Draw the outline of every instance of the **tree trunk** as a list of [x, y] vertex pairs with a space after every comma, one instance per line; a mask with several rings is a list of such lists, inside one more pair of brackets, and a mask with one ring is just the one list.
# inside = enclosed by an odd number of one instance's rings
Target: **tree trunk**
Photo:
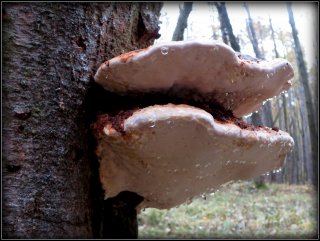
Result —
[[[265, 52], [263, 42], [263, 30], [261, 26], [261, 22], [259, 20], [257, 23], [257, 31], [259, 36], [260, 44], [261, 48], [260, 49], [261, 56], [265, 57], [263, 56], [265, 56]], [[259, 42], [258, 43], [259, 45]]]
[[[228, 45], [229, 45], [228, 35], [227, 33], [226, 26], [225, 22], [223, 18], [223, 14], [222, 12], [221, 5], [222, 3], [214, 2], [214, 4], [216, 7], [218, 11], [220, 24], [220, 29], [222, 37], [223, 42]], [[238, 51], [240, 51], [239, 49]]]
[[[252, 117], [251, 118], [253, 123], [257, 125], [263, 125], [271, 127], [274, 127], [272, 126], [273, 122], [272, 111], [271, 101], [267, 101], [261, 108], [261, 109], [260, 113], [253, 113]], [[258, 42], [254, 28], [252, 19], [251, 18], [249, 9], [248, 5], [245, 2], [244, 5], [248, 15], [247, 28], [248, 34], [254, 50], [255, 54], [258, 59], [264, 59], [264, 56], [259, 49], [258, 44]], [[260, 39], [262, 43], [261, 35], [260, 33]]]
[[293, 149], [293, 150], [289, 155], [289, 157], [292, 157], [291, 166], [292, 164], [292, 170], [290, 173], [290, 184], [298, 184], [298, 175], [299, 157], [299, 151], [301, 151], [297, 148], [301, 146], [300, 142], [300, 138], [299, 138], [297, 133], [298, 129], [296, 123], [297, 122], [299, 121], [298, 118], [292, 118], [292, 116], [298, 116], [295, 112], [295, 110], [292, 105], [292, 90], [291, 88], [288, 92], [288, 111], [291, 115], [289, 128], [289, 132], [292, 136], [295, 141], [297, 147]]
[[3, 155], [2, 170], [3, 200], [2, 233], [4, 238], [99, 238], [101, 231], [103, 196], [98, 175], [98, 162], [94, 153], [95, 143], [90, 130], [90, 122], [94, 120], [98, 104], [92, 96], [97, 96], [95, 92], [99, 88], [94, 84], [93, 75], [102, 62], [125, 51], [146, 47], [153, 43], [154, 38], [159, 36], [158, 17], [161, 5], [157, 3], [46, 3], [7, 3], [2, 4], [3, 63], [2, 82], [3, 92]]
[[[215, 2], [215, 5], [218, 11], [221, 25], [222, 37], [225, 33], [228, 37], [228, 40], [223, 39], [223, 40], [227, 45], [229, 41], [231, 46], [235, 51], [240, 52], [240, 46], [237, 41], [236, 37], [234, 36], [232, 26], [230, 22], [226, 8], [224, 2]], [[223, 37], [226, 38], [226, 37], [227, 36]]]
[[302, 140], [303, 146], [302, 144], [303, 154], [303, 159], [305, 168], [306, 176], [306, 181], [310, 183], [314, 182], [313, 181], [313, 175], [314, 175], [313, 171], [313, 167], [312, 154], [310, 142], [310, 132], [308, 126], [308, 122], [307, 118], [304, 118], [307, 116], [306, 111], [306, 106], [305, 95], [303, 89], [303, 85], [302, 87], [300, 82], [298, 85], [297, 93], [298, 92], [300, 107], [299, 109], [302, 128], [302, 132], [301, 133], [303, 141]]
[[249, 36], [252, 43], [255, 54], [258, 59], [264, 59], [263, 56], [262, 56], [258, 46], [258, 43], [256, 35], [253, 24], [249, 9], [248, 5], [245, 3], [244, 2], [244, 7], [248, 15], [248, 19], [247, 24], [248, 24]]
[[[279, 98], [277, 98], [277, 103], [278, 119], [278, 126], [280, 130], [284, 130], [283, 123], [283, 115], [282, 108], [281, 99]], [[282, 171], [280, 173], [276, 173], [278, 174], [277, 177], [277, 182], [283, 183], [284, 182], [285, 168], [282, 168]], [[286, 159], [286, 161], [284, 165], [285, 166], [286, 166], [288, 162], [287, 160], [289, 159]]]
[[[258, 47], [258, 44], [254, 28], [253, 27], [253, 23], [251, 18], [249, 9], [246, 3], [244, 3], [244, 6], [246, 10], [248, 15], [247, 28], [248, 34], [254, 50], [256, 57], [260, 59], [263, 59], [263, 55], [262, 57]], [[256, 125], [263, 125], [263, 119], [261, 115], [262, 111], [261, 113], [258, 113], [254, 112], [251, 116], [251, 122]]]
[[184, 31], [187, 26], [188, 17], [192, 9], [193, 2], [185, 2], [182, 8], [180, 8], [180, 14], [177, 23], [176, 27], [173, 34], [172, 41], [180, 41], [184, 39]]
[[316, 188], [318, 187], [318, 134], [316, 125], [317, 125], [316, 121], [315, 110], [312, 99], [311, 90], [310, 92], [309, 84], [308, 75], [305, 63], [304, 62], [302, 50], [301, 48], [297, 30], [296, 30], [294, 18], [292, 10], [291, 3], [287, 3], [288, 14], [289, 16], [289, 20], [292, 30], [292, 35], [294, 40], [295, 48], [294, 48], [298, 65], [298, 68], [300, 77], [300, 81], [302, 82], [304, 89], [306, 101], [307, 111], [311, 140], [313, 166], [314, 175], [313, 176], [313, 183]]
[[269, 16], [269, 25], [271, 32], [271, 34], [274, 46], [275, 58], [279, 58], [280, 57], [278, 52], [277, 49], [275, 38], [275, 35], [273, 27], [271, 18]]

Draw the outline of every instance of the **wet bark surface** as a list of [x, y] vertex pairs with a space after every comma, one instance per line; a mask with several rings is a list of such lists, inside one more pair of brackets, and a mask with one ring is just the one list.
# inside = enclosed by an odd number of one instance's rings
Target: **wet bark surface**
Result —
[[103, 196], [98, 177], [98, 162], [95, 158], [94, 149], [95, 144], [89, 127], [97, 112], [93, 75], [102, 62], [124, 52], [146, 47], [152, 44], [154, 39], [159, 37], [158, 16], [162, 4], [150, 3], [7, 3], [3, 4], [2, 20], [3, 48], [3, 64], [2, 83], [3, 97], [2, 101], [3, 127], [2, 145], [3, 151], [2, 173], [3, 177], [2, 234], [4, 238], [94, 238], [101, 237], [101, 231]]

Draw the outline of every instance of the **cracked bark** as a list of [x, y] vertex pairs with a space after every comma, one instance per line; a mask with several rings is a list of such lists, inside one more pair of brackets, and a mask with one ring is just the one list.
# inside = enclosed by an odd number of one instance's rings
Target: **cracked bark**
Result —
[[3, 160], [2, 164], [3, 178], [2, 234], [4, 238], [100, 238], [101, 232], [103, 196], [98, 177], [98, 163], [94, 154], [94, 143], [89, 126], [97, 111], [94, 95], [95, 85], [92, 77], [102, 61], [124, 52], [146, 47], [152, 44], [154, 39], [158, 37], [158, 20], [161, 4], [155, 3], [13, 3], [7, 2], [2, 5], [3, 60], [2, 86], [3, 94]]

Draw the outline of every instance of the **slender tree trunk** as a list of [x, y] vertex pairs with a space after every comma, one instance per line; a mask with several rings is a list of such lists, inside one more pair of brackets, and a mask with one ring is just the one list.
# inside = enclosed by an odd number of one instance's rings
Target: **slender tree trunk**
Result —
[[[258, 125], [262, 125], [272, 127], [273, 122], [271, 106], [271, 103], [268, 101], [261, 109], [259, 113], [255, 113], [251, 116], [252, 122], [253, 124]], [[264, 57], [259, 48], [258, 43], [258, 42], [253, 24], [253, 23], [248, 5], [245, 3], [243, 4], [248, 16], [247, 24], [247, 28], [248, 34], [254, 50], [255, 54], [258, 59], [264, 59]], [[265, 176], [261, 176], [258, 180], [259, 183], [263, 182], [266, 178]], [[274, 175], [272, 174], [267, 178], [274, 179], [275, 179]]]
[[[272, 107], [271, 101], [267, 101], [262, 107], [262, 112], [263, 124], [264, 126], [273, 127], [272, 124], [273, 124]], [[260, 23], [258, 25], [259, 39], [261, 43], [262, 47], [263, 45], [263, 42], [261, 30]], [[257, 53], [262, 59], [264, 59], [264, 52], [263, 47], [261, 52], [259, 49]], [[249, 12], [249, 9], [248, 10]], [[272, 177], [272, 174], [271, 175]]]
[[289, 17], [289, 21], [292, 29], [292, 35], [294, 40], [295, 48], [294, 48], [298, 65], [298, 68], [300, 76], [300, 81], [302, 82], [304, 89], [306, 100], [307, 114], [309, 125], [311, 140], [312, 151], [313, 167], [314, 174], [313, 177], [313, 183], [315, 187], [318, 187], [318, 134], [316, 124], [317, 117], [315, 115], [315, 109], [313, 104], [311, 92], [309, 87], [309, 83], [307, 70], [304, 62], [302, 50], [301, 48], [297, 30], [296, 30], [294, 18], [292, 10], [291, 3], [287, 3], [288, 13]]
[[[258, 47], [258, 44], [252, 20], [250, 14], [249, 8], [247, 4], [245, 3], [244, 2], [244, 6], [246, 10], [248, 15], [247, 28], [248, 34], [254, 50], [256, 57], [260, 59], [263, 59], [263, 56], [262, 56]], [[263, 119], [260, 113], [253, 113], [251, 117], [251, 120], [253, 124], [258, 125], [263, 125]]]
[[300, 83], [298, 86], [298, 92], [300, 107], [299, 109], [300, 111], [301, 124], [303, 129], [301, 135], [302, 133], [303, 145], [303, 150], [304, 156], [303, 160], [305, 164], [306, 176], [306, 181], [312, 183], [314, 174], [312, 168], [313, 170], [312, 154], [310, 142], [310, 134], [308, 126], [308, 121], [305, 117], [307, 116], [306, 109], [306, 104], [305, 97], [303, 89], [303, 85], [302, 87]]
[[273, 128], [271, 127], [275, 127], [271, 124], [273, 124], [272, 105], [271, 101], [267, 101], [262, 107], [263, 118], [264, 122], [263, 120], [264, 125]]
[[284, 122], [285, 126], [284, 124], [285, 129], [283, 130], [288, 131], [289, 131], [288, 117], [287, 112], [288, 114], [287, 109], [287, 101], [285, 95], [286, 94], [281, 94], [282, 101], [283, 105], [282, 105], [284, 117]]
[[[257, 126], [262, 126], [263, 124], [262, 118], [260, 113], [257, 113], [255, 112], [251, 115], [250, 120], [251, 118], [251, 123], [252, 123]], [[256, 187], [262, 187], [266, 184], [265, 183], [267, 177], [265, 175], [261, 175], [255, 178], [254, 179], [254, 180]]]
[[[225, 23], [224, 21], [220, 19], [220, 31], [221, 29], [222, 38], [223, 42], [227, 45], [229, 45], [228, 34], [226, 28]], [[220, 18], [220, 16], [218, 17]]]
[[173, 34], [172, 41], [180, 41], [184, 39], [184, 31], [187, 26], [187, 23], [190, 12], [191, 12], [193, 3], [191, 2], [187, 2], [183, 3], [183, 8], [180, 8], [180, 14], [177, 23], [176, 27]]
[[[212, 32], [212, 36], [211, 36], [213, 40], [218, 40], [217, 28], [216, 29], [215, 18], [216, 17], [212, 16], [212, 27], [211, 25]], [[214, 14], [214, 12], [215, 6], [211, 3], [209, 3], [210, 9]], [[220, 23], [220, 20], [219, 21]]]
[[234, 36], [232, 26], [229, 19], [225, 4], [224, 2], [216, 2], [214, 3], [218, 11], [220, 21], [221, 25], [221, 29], [223, 37], [226, 38], [228, 35], [228, 39], [223, 39], [226, 44], [228, 44], [229, 41], [231, 46], [235, 51], [241, 52], [240, 51], [240, 46], [237, 41], [236, 37]]
[[252, 43], [253, 47], [256, 57], [260, 59], [264, 59], [264, 57], [262, 56], [258, 46], [258, 43], [256, 35], [254, 28], [252, 19], [251, 17], [249, 8], [247, 4], [245, 3], [244, 2], [244, 7], [248, 15], [248, 20], [247, 25], [248, 23], [248, 28], [250, 32], [249, 36]]
[[[292, 172], [290, 172], [290, 184], [298, 184], [298, 175], [299, 157], [299, 153], [300, 151], [298, 147], [301, 146], [300, 143], [300, 139], [297, 134], [298, 129], [296, 123], [299, 120], [296, 118], [290, 118], [290, 131], [289, 131], [291, 134], [296, 143], [296, 145], [297, 147], [293, 149], [294, 150], [290, 153], [290, 157], [291, 155], [293, 160], [291, 163], [292, 167]], [[295, 110], [292, 105], [292, 92], [291, 88], [288, 92], [288, 107], [289, 113], [292, 113], [292, 116], [296, 116]]]
[[[282, 117], [281, 113], [282, 114], [283, 113], [284, 125], [284, 129], [281, 127], [283, 126], [279, 126], [282, 130], [288, 131], [288, 127], [287, 108], [287, 102], [284, 94], [281, 94], [282, 102], [282, 106], [278, 105], [279, 116]], [[271, 18], [269, 16], [269, 25], [273, 42], [274, 48], [275, 58], [279, 58], [280, 57], [278, 51], [277, 52], [277, 47], [275, 39], [275, 33], [273, 27]], [[286, 169], [285, 167], [288, 166], [288, 161], [286, 163], [284, 169]], [[281, 121], [280, 117], [279, 118], [279, 123], [281, 123]], [[278, 99], [277, 103], [279, 103], [279, 96]], [[281, 178], [282, 180], [280, 181], [283, 181], [283, 178]], [[286, 159], [289, 160], [289, 157]], [[282, 109], [283, 111], [282, 113], [281, 111]]]
[[[282, 130], [289, 132], [290, 131], [289, 128], [288, 111], [287, 110], [287, 100], [284, 93], [282, 95], [281, 93], [282, 105], [280, 108], [283, 110], [283, 123], [284, 125]], [[286, 182], [288, 181], [287, 174], [290, 174], [290, 166], [293, 161], [292, 159], [292, 155], [289, 155], [288, 154], [286, 163], [283, 169], [284, 170], [284, 174], [286, 174], [284, 177], [283, 181]]]
[[101, 231], [103, 196], [98, 175], [98, 162], [94, 156], [95, 143], [90, 130], [90, 122], [94, 120], [99, 103], [93, 97], [97, 96], [95, 90], [99, 89], [93, 81], [93, 75], [102, 62], [125, 51], [145, 47], [153, 43], [154, 38], [159, 36], [158, 17], [161, 5], [157, 3], [52, 3], [13, 3], [7, 2], [2, 4], [3, 64], [2, 80], [3, 100], [3, 156], [2, 167], [3, 173], [2, 238], [40, 239], [53, 238], [99, 238]]
[[[224, 18], [222, 11], [222, 7], [221, 5], [225, 3], [215, 2], [214, 3], [218, 11], [220, 24], [220, 30], [222, 35], [222, 39], [225, 44], [229, 45], [228, 34], [226, 28], [226, 26]], [[241, 49], [237, 50], [240, 51], [240, 50]]]
[[259, 35], [259, 39], [258, 39], [260, 42], [260, 46], [261, 46], [260, 50], [261, 56], [265, 57], [263, 56], [265, 56], [265, 52], [263, 42], [263, 38], [262, 40], [263, 33], [261, 27], [261, 23], [259, 20], [257, 23], [257, 30]]
[[277, 49], [275, 38], [275, 35], [273, 27], [271, 18], [269, 16], [269, 26], [271, 31], [272, 41], [273, 39], [274, 48], [275, 58], [279, 58], [280, 57], [278, 52]]
[[[287, 108], [288, 104], [287, 102], [286, 95], [285, 93], [281, 93], [282, 104], [283, 105], [279, 108], [283, 110], [284, 128], [283, 130], [288, 131], [289, 131], [288, 117], [287, 112], [288, 114]], [[277, 49], [276, 42], [275, 43], [275, 38], [273, 29], [271, 20], [269, 17], [270, 28], [272, 33], [272, 37], [274, 45], [275, 57], [278, 58], [279, 56]]]
[[[279, 97], [277, 100], [278, 122], [278, 125], [279, 129], [284, 130], [283, 123], [283, 119], [282, 104], [280, 104], [281, 99]], [[285, 172], [285, 168], [287, 165], [288, 161], [287, 160], [289, 159], [286, 159], [286, 161], [283, 168], [282, 168], [280, 173], [276, 173], [278, 174], [277, 177], [277, 182], [279, 182], [283, 183], [284, 181]]]
[[306, 166], [307, 160], [305, 151], [305, 147], [304, 143], [305, 135], [303, 128], [304, 128], [302, 124], [301, 111], [296, 107], [296, 103], [295, 99], [297, 99], [297, 90], [293, 90], [294, 94], [293, 100], [296, 119], [296, 128], [298, 143], [299, 148], [297, 148], [298, 152], [298, 182], [299, 184], [303, 184], [307, 182], [307, 177]]

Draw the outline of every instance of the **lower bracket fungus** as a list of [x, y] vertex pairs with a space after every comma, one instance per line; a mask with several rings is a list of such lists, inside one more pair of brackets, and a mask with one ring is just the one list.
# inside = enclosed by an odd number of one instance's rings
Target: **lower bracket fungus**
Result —
[[[142, 101], [134, 107], [130, 103], [118, 113], [109, 113], [99, 116], [93, 127], [98, 143], [96, 153], [100, 163], [100, 177], [106, 197], [113, 197], [124, 191], [134, 192], [144, 198], [139, 208], [151, 207], [165, 209], [173, 207], [204, 193], [210, 193], [221, 185], [232, 180], [250, 179], [282, 166], [287, 155], [295, 143], [289, 134], [275, 128], [253, 126], [244, 122], [241, 117], [258, 110], [264, 101], [290, 88], [293, 72], [292, 66], [285, 60], [277, 59], [270, 62], [246, 58], [235, 52], [229, 46], [218, 43], [207, 43], [183, 41], [157, 45], [123, 54], [102, 64], [95, 75], [95, 81], [107, 90], [123, 96], [138, 96]], [[115, 103], [104, 103], [109, 106]]]

